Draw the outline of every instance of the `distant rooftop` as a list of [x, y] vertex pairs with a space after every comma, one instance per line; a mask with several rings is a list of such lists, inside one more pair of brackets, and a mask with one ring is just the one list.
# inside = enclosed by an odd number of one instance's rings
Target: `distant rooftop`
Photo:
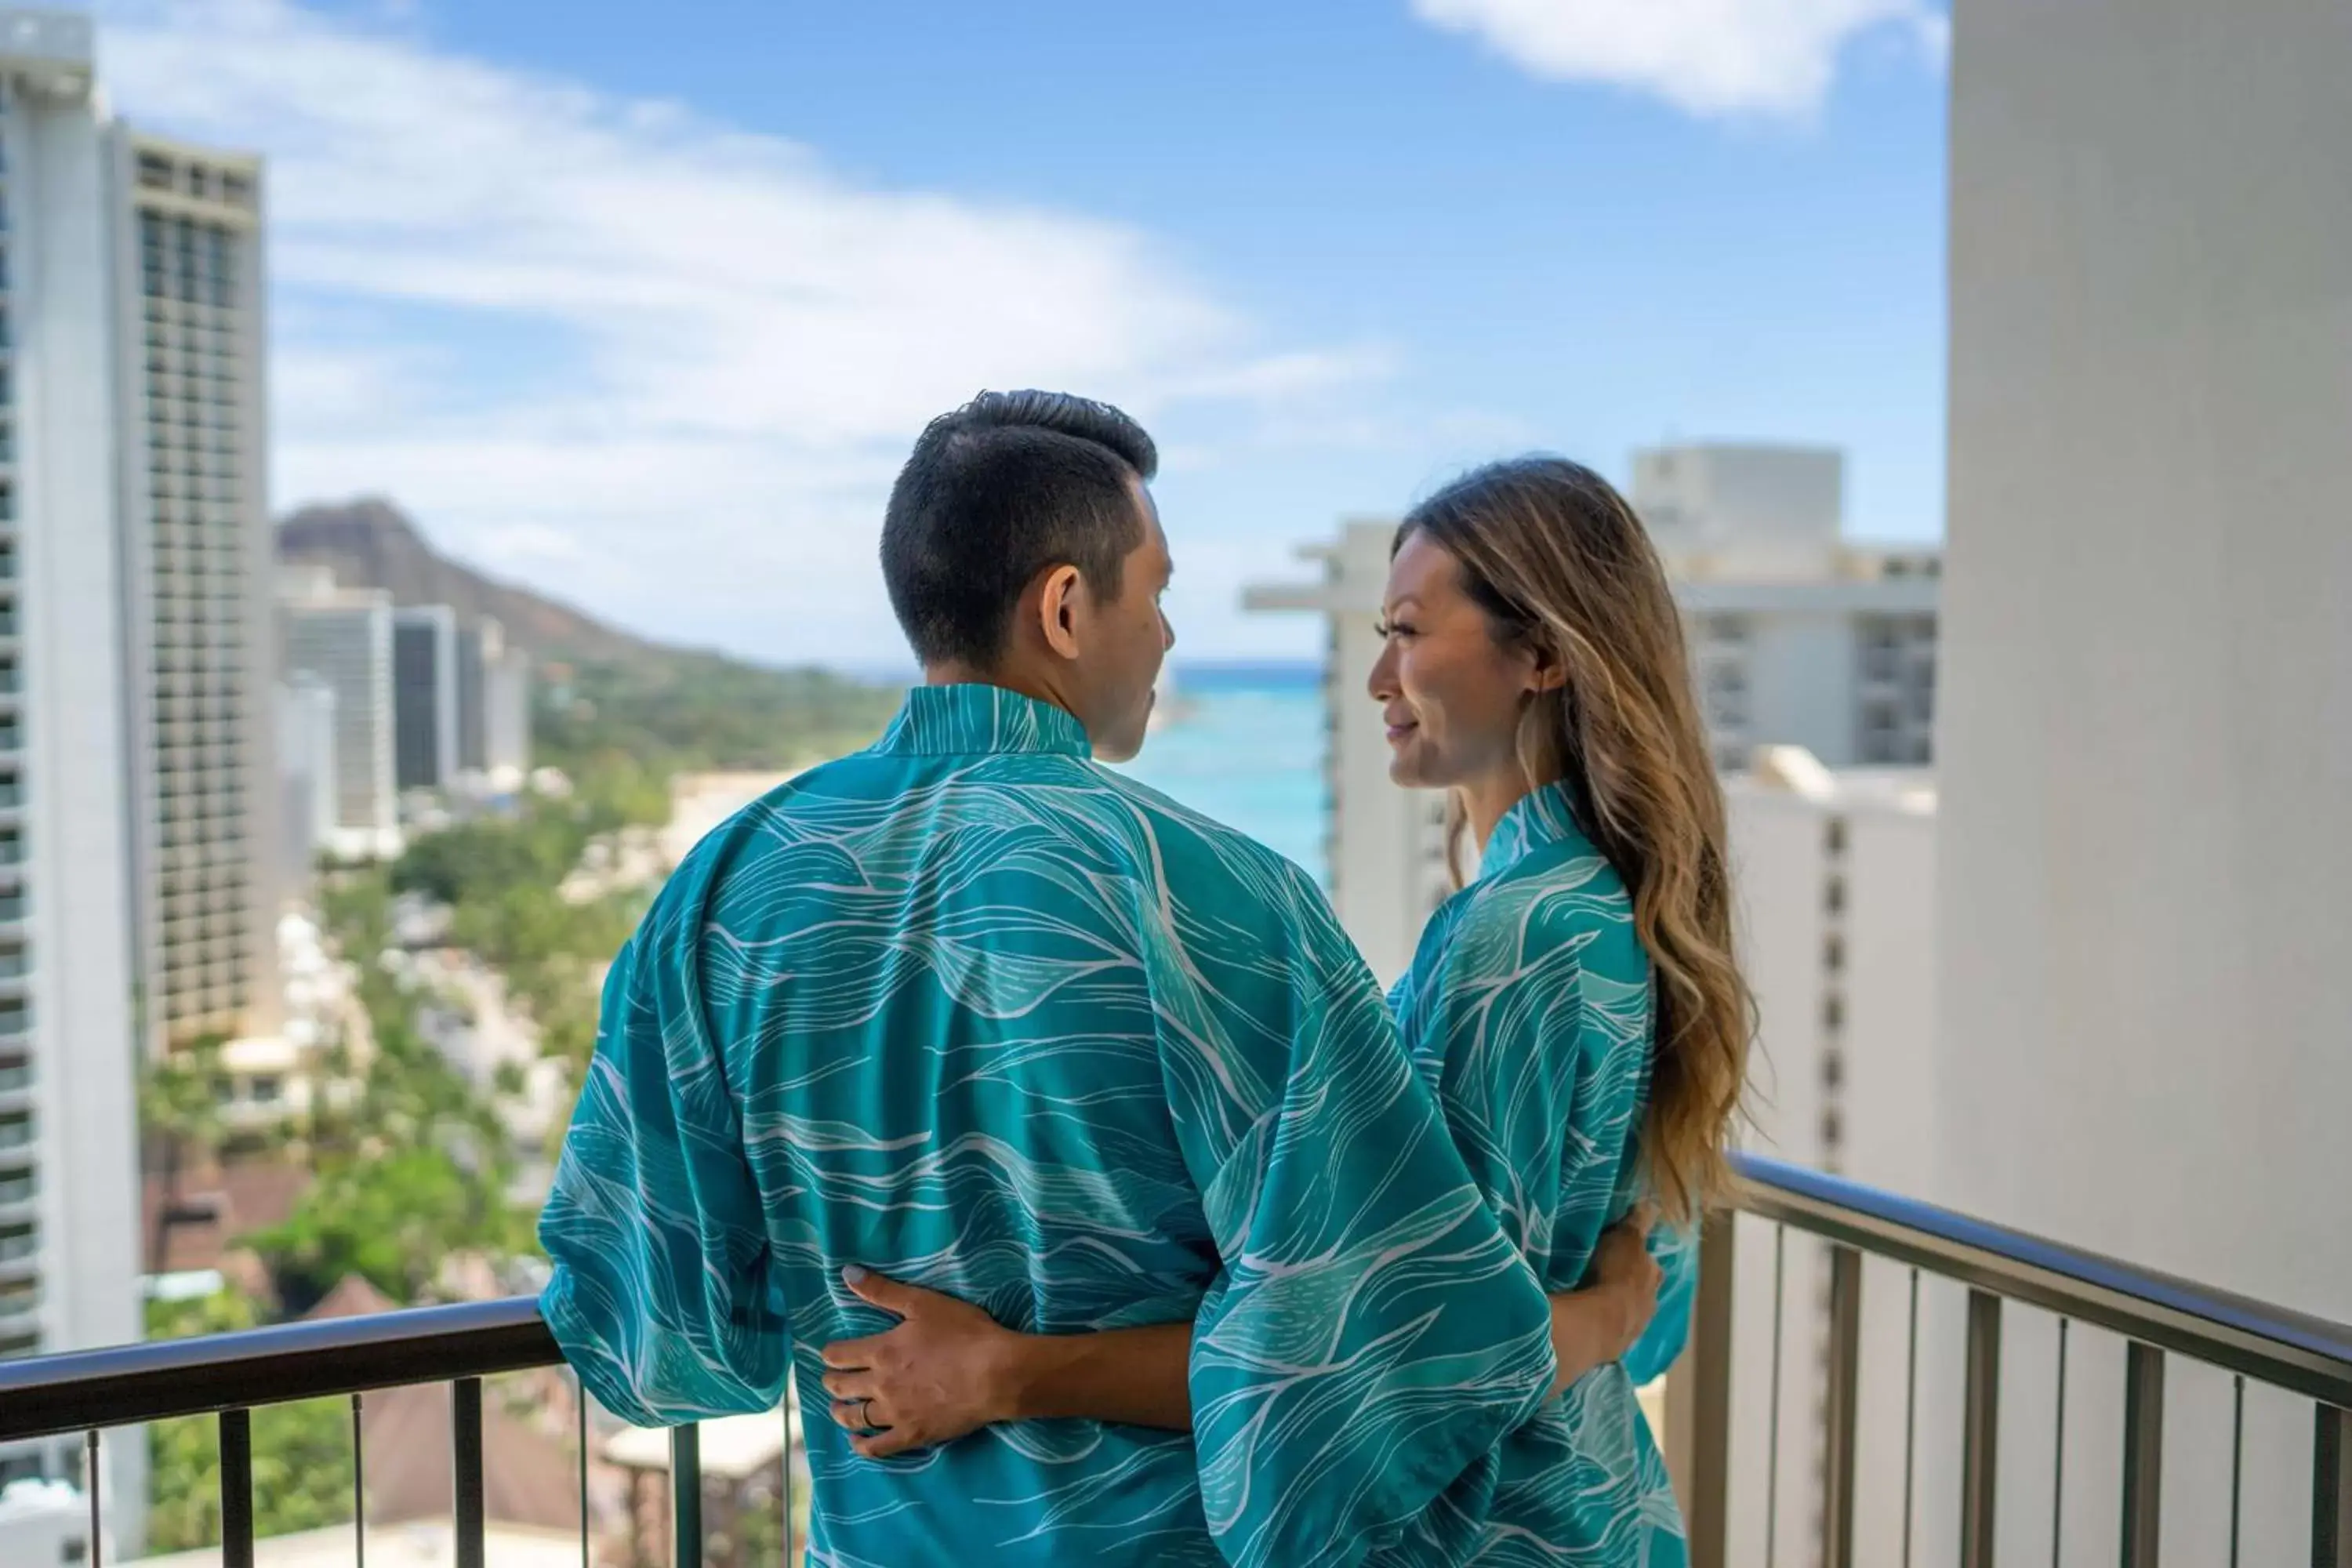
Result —
[[37, 96], [69, 103], [79, 101], [89, 96], [94, 73], [95, 47], [93, 21], [88, 15], [47, 10], [0, 9], [0, 74], [16, 78]]
[[1748, 771], [1725, 776], [1727, 791], [1787, 795], [1818, 805], [1845, 810], [1874, 807], [1916, 815], [1935, 815], [1937, 799], [1936, 775], [1931, 768], [1880, 766], [1830, 769], [1805, 747], [1783, 744], [1757, 746]]

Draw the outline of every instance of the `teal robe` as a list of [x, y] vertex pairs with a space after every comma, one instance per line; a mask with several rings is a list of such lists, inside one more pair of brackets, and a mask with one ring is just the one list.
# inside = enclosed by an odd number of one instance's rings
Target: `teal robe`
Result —
[[[1442, 905], [1424, 930], [1412, 965], [1391, 996], [1411, 1053], [1437, 1089], [1450, 1130], [1486, 1200], [1549, 1291], [1583, 1285], [1601, 1232], [1625, 1215], [1636, 1199], [1638, 1139], [1654, 1053], [1653, 974], [1622, 880], [1579, 827], [1566, 786], [1553, 785], [1521, 799], [1490, 835], [1475, 881]], [[1652, 1327], [1625, 1360], [1589, 1373], [1502, 1442], [1500, 1478], [1486, 1520], [1469, 1524], [1480, 1564], [1575, 1563], [1583, 1568], [1677, 1568], [1687, 1561], [1682, 1523], [1661, 1457], [1633, 1393], [1674, 1361], [1686, 1339], [1696, 1281], [1696, 1246], [1661, 1226], [1651, 1244], [1665, 1275]]]
[[[606, 981], [599, 1040], [540, 1229], [555, 1268], [542, 1307], [570, 1362], [605, 1406], [643, 1426], [771, 1409], [796, 1378], [813, 1475], [812, 1562], [845, 1568], [1045, 1563], [1295, 1565], [1453, 1560], [1475, 1540], [1502, 1478], [1502, 1438], [1542, 1406], [1554, 1373], [1546, 1300], [1466, 1169], [1370, 973], [1307, 876], [1269, 850], [1090, 762], [1084, 731], [1066, 712], [989, 686], [919, 689], [876, 747], [801, 774], [712, 832], [673, 875]], [[839, 1280], [853, 1262], [977, 1303], [1003, 1323], [1043, 1333], [1192, 1321], [1192, 1435], [1080, 1421], [1010, 1424], [894, 1461], [859, 1459], [825, 1412], [821, 1348], [889, 1326]]]

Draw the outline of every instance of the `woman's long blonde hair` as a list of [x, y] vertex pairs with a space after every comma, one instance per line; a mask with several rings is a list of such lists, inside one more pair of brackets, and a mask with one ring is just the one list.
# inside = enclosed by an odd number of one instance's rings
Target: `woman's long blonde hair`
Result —
[[1669, 1218], [1690, 1219], [1721, 1194], [1727, 1177], [1727, 1145], [1742, 1101], [1754, 1003], [1734, 956], [1725, 805], [1693, 690], [1681, 616], [1649, 536], [1631, 507], [1599, 474], [1564, 458], [1538, 456], [1492, 465], [1467, 474], [1416, 508], [1400, 527], [1396, 546], [1422, 532], [1457, 560], [1465, 588], [1486, 613], [1498, 643], [1535, 647], [1559, 659], [1567, 678], [1557, 692], [1532, 696], [1521, 718], [1517, 752], [1533, 783], [1567, 782], [1580, 821], [1629, 887], [1637, 932], [1654, 967], [1655, 1049], [1641, 1151], [1651, 1186]]

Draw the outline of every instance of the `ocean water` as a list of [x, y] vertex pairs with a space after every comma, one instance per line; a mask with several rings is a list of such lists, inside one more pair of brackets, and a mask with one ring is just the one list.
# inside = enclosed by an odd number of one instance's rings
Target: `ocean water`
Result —
[[1328, 889], [1325, 837], [1328, 789], [1325, 769], [1327, 739], [1319, 667], [1310, 664], [1177, 666], [1169, 719], [1150, 735], [1139, 756], [1120, 769], [1192, 808], [1256, 838], [1293, 860]]

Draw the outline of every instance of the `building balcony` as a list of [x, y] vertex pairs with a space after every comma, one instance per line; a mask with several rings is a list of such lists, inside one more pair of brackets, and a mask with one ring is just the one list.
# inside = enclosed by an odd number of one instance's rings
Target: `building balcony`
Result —
[[[2298, 1408], [2312, 1442], [2293, 1457], [2248, 1447], [2242, 1425], [2226, 1451], [2232, 1500], [2240, 1473], [2291, 1462], [2303, 1474], [2263, 1477], [2266, 1496], [2292, 1487], [2309, 1499], [2310, 1553], [2276, 1560], [2352, 1567], [2352, 1331], [1794, 1166], [1743, 1156], [1730, 1209], [1706, 1223], [1689, 1348], [1644, 1405], [1658, 1426], [1685, 1518], [1693, 1568], [1772, 1560], [1842, 1568], [1912, 1560], [1991, 1568], [1996, 1533], [2052, 1526], [2052, 1494], [2016, 1486], [2026, 1434], [2002, 1407], [2005, 1325], [2016, 1345], [2029, 1319], [2055, 1321], [2081, 1344], [2108, 1335], [2123, 1348], [2121, 1392], [2078, 1372], [2076, 1421], [2112, 1418], [2121, 1450], [2089, 1470], [2122, 1534], [2126, 1568], [2158, 1563], [2168, 1373], [2186, 1385], [2218, 1373], [2272, 1403]], [[355, 1423], [378, 1390], [437, 1384], [437, 1431], [446, 1433], [455, 1513], [443, 1521], [457, 1562], [480, 1563], [496, 1530], [486, 1500], [484, 1378], [559, 1364], [556, 1346], [529, 1298], [301, 1322], [246, 1332], [0, 1363], [0, 1443], [47, 1438], [194, 1415], [218, 1419], [225, 1563], [256, 1563], [250, 1409], [326, 1395], [352, 1399]], [[742, 1431], [757, 1427], [761, 1465], [788, 1451], [787, 1424], [773, 1415], [612, 1439], [604, 1455], [636, 1478], [668, 1472], [667, 1554], [678, 1565], [742, 1563], [740, 1516], [707, 1500]], [[1901, 1518], [1900, 1536], [1857, 1545], [1858, 1499], [1882, 1518]], [[1814, 1249], [1824, 1266], [1819, 1295], [1788, 1280], [1797, 1249]], [[1937, 1343], [1939, 1314], [1919, 1311], [1921, 1281], [1964, 1308]], [[2211, 1451], [2200, 1431], [2176, 1426], [2176, 1462]], [[1734, 1359], [1769, 1324], [1759, 1365]], [[585, 1499], [588, 1415], [575, 1403]], [[1960, 1503], [1957, 1514], [1914, 1506], [1929, 1496]], [[355, 1454], [362, 1487], [377, 1451]], [[1932, 1397], [1945, 1371], [1952, 1397]], [[625, 1557], [648, 1562], [641, 1538]], [[1768, 1389], [1760, 1405], [1735, 1394]]]

